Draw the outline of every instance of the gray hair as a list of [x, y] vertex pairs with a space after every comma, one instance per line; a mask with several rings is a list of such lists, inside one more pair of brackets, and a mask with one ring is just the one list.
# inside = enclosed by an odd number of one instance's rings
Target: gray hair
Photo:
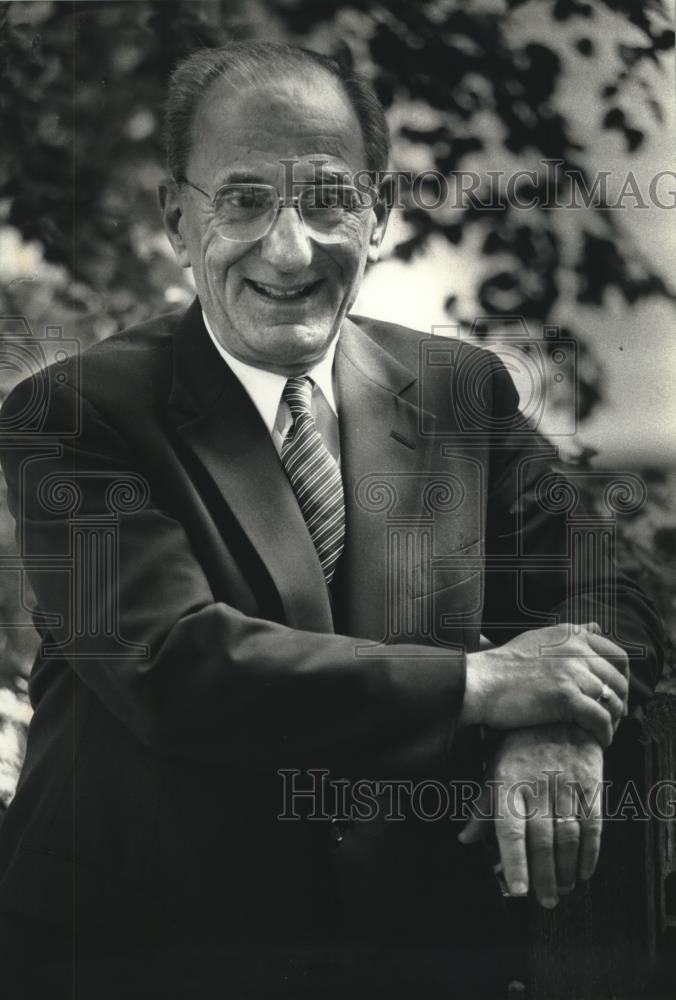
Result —
[[192, 126], [199, 103], [210, 84], [219, 79], [232, 80], [237, 77], [250, 85], [278, 81], [280, 73], [288, 76], [314, 70], [321, 69], [338, 81], [351, 104], [361, 128], [366, 154], [366, 168], [375, 174], [387, 170], [390, 147], [389, 132], [383, 108], [372, 87], [365, 78], [331, 58], [310, 50], [285, 44], [256, 41], [230, 42], [222, 47], [198, 50], [180, 61], [171, 76], [165, 114], [164, 140], [169, 173], [176, 179], [184, 177], [190, 150]]

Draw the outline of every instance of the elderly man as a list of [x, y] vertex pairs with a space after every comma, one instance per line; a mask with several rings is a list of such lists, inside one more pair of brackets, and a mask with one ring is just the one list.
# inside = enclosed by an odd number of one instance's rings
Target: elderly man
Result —
[[[599, 806], [584, 815], [573, 800], [570, 781], [591, 793], [602, 776], [603, 751], [631, 700], [650, 690], [658, 673], [659, 627], [646, 600], [629, 581], [577, 575], [574, 593], [561, 566], [567, 534], [563, 515], [538, 503], [537, 484], [550, 477], [551, 447], [516, 420], [517, 398], [510, 378], [492, 353], [456, 343], [453, 367], [427, 365], [420, 334], [384, 323], [347, 318], [368, 262], [376, 260], [388, 217], [375, 181], [387, 167], [388, 135], [382, 108], [365, 81], [316, 53], [269, 43], [237, 43], [186, 58], [172, 78], [167, 117], [168, 176], [159, 190], [166, 231], [180, 265], [192, 268], [198, 297], [185, 314], [164, 316], [98, 344], [76, 366], [56, 365], [18, 386], [6, 402], [2, 458], [21, 548], [37, 599], [36, 623], [43, 640], [30, 682], [34, 712], [21, 782], [0, 831], [3, 979], [14, 976], [14, 998], [76, 978], [83, 996], [123, 995], [202, 996], [479, 996], [499, 988], [502, 896], [482, 848], [460, 815], [429, 822], [411, 804], [406, 781], [480, 779], [485, 759], [502, 790], [493, 810], [504, 879], [512, 895], [534, 894], [547, 908], [593, 872], [599, 848]], [[379, 806], [346, 815], [335, 789], [349, 791], [360, 778], [403, 790], [395, 817]], [[501, 433], [464, 434], [453, 401], [478, 384], [479, 408]], [[644, 648], [627, 681], [627, 654], [598, 626], [612, 597], [623, 644]], [[386, 517], [392, 511], [405, 532], [404, 604]], [[42, 405], [32, 438], [11, 439], [36, 397]], [[556, 769], [568, 778], [553, 791], [542, 775]], [[513, 570], [519, 553], [531, 558], [525, 578]], [[480, 650], [481, 633], [496, 645]]]

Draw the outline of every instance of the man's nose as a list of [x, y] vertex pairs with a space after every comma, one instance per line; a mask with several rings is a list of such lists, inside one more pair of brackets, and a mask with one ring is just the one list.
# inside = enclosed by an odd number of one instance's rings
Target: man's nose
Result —
[[295, 272], [308, 265], [312, 259], [313, 249], [297, 210], [290, 205], [281, 208], [271, 229], [261, 241], [261, 257], [280, 271]]

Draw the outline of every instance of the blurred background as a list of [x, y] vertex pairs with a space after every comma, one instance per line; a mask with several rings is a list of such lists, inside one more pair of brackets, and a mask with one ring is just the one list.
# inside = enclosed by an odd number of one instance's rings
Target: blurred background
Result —
[[[438, 170], [451, 180], [464, 170], [480, 174], [485, 202], [492, 171], [526, 171], [516, 188], [522, 203], [534, 197], [570, 207], [518, 209], [499, 190], [489, 209], [467, 202], [428, 211], [411, 201], [394, 211], [382, 261], [368, 273], [355, 311], [443, 335], [472, 336], [493, 344], [502, 324], [476, 322], [480, 317], [513, 316], [524, 322], [519, 348], [529, 355], [547, 325], [576, 343], [564, 389], [548, 378], [545, 431], [575, 430], [553, 439], [573, 465], [629, 469], [643, 477], [649, 497], [640, 510], [619, 519], [623, 563], [655, 600], [672, 636], [676, 631], [676, 512], [672, 502], [676, 480], [676, 288], [672, 276], [675, 253], [673, 3], [660, 0], [358, 0], [141, 0], [137, 2], [36, 2], [4, 2], [0, 8], [0, 63], [2, 67], [0, 177], [0, 331], [17, 333], [23, 316], [36, 338], [44, 338], [46, 327], [58, 327], [85, 347], [132, 323], [187, 304], [192, 296], [189, 274], [177, 268], [162, 230], [155, 193], [162, 167], [161, 119], [167, 76], [178, 58], [195, 48], [246, 38], [292, 41], [350, 62], [372, 80], [387, 110], [393, 133], [393, 170]], [[36, 643], [15, 571], [0, 572], [0, 715], [6, 723], [4, 759], [19, 758], [26, 675]], [[0, 510], [0, 555], [13, 553], [13, 525], [3, 498]], [[5, 359], [0, 365], [0, 394], [5, 395], [18, 376], [17, 367]], [[606, 203], [585, 205], [582, 186], [591, 191], [605, 173]], [[672, 640], [664, 688], [676, 689]]]

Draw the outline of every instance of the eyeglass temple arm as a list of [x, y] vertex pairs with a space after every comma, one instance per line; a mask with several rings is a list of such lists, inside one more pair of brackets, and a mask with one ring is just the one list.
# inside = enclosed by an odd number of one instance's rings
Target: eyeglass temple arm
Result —
[[209, 199], [212, 200], [210, 195], [205, 191], [201, 188], [196, 185], [183, 175], [179, 175], [174, 178], [175, 183], [180, 184], [186, 184], [194, 189]]

